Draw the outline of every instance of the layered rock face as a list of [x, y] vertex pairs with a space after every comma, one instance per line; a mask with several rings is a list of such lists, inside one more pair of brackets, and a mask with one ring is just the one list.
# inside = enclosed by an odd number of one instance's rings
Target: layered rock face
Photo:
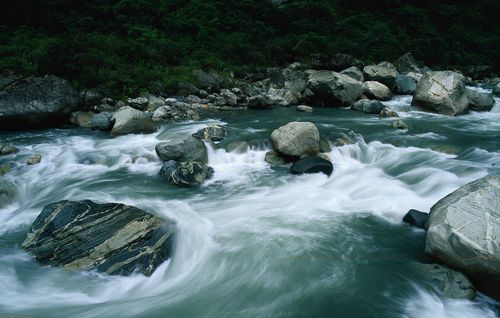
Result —
[[136, 271], [145, 275], [151, 275], [158, 266], [171, 257], [175, 232], [175, 222], [168, 220], [163, 220], [135, 207], [116, 203], [97, 204], [89, 200], [79, 202], [73, 201], [61, 201], [45, 206], [40, 214], [32, 225], [22, 247], [35, 255], [36, 260], [43, 264], [72, 269], [95, 270], [112, 275], [127, 275]]

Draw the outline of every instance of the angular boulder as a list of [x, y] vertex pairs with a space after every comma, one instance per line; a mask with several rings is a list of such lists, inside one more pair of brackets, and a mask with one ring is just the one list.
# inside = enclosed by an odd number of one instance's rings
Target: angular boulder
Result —
[[200, 162], [177, 162], [173, 160], [169, 160], [163, 164], [159, 173], [162, 178], [167, 182], [171, 184], [183, 187], [197, 187], [201, 185], [205, 180], [211, 178], [214, 172], [213, 168], [212, 168], [205, 164]]
[[364, 82], [364, 77], [363, 73], [358, 67], [354, 66], [351, 67], [346, 69], [340, 72], [340, 74], [343, 74], [349, 76], [354, 79], [361, 82]]
[[495, 101], [493, 95], [488, 93], [480, 92], [477, 91], [472, 89], [467, 89], [469, 97], [469, 109], [477, 111], [491, 111], [495, 103]]
[[460, 74], [450, 71], [440, 71], [432, 72], [425, 73], [418, 83], [412, 101], [412, 105], [422, 109], [446, 115], [457, 115], [466, 112], [469, 104], [469, 97], [465, 85], [465, 78]]
[[0, 91], [0, 129], [11, 129], [28, 128], [53, 125], [67, 121], [70, 113], [76, 110], [80, 102], [80, 94], [72, 87], [68, 81], [52, 75], [47, 75], [42, 77], [31, 77], [15, 81], [4, 87]]
[[113, 125], [110, 118], [111, 116], [112, 118], [111, 113], [100, 113], [94, 115], [91, 120], [91, 129], [97, 131], [106, 131], [106, 132], [111, 130]]
[[381, 83], [374, 81], [367, 81], [363, 83], [364, 87], [364, 93], [367, 97], [372, 98], [377, 100], [386, 101], [391, 99], [392, 97], [392, 93], [390, 89], [385, 85]]
[[499, 242], [500, 234], [500, 176], [488, 176], [465, 185], [448, 195], [436, 203], [431, 209], [427, 223], [426, 252], [453, 268], [459, 269], [472, 279], [476, 287], [498, 299], [500, 298], [500, 246]]
[[40, 263], [69, 269], [94, 270], [112, 275], [127, 275], [137, 272], [150, 276], [158, 266], [171, 257], [175, 232], [175, 225], [173, 221], [161, 219], [135, 207], [117, 203], [111, 203], [99, 204], [89, 200], [79, 201], [68, 201], [64, 200], [45, 206], [32, 225], [26, 239], [22, 245], [23, 249], [32, 253]]
[[222, 141], [226, 137], [227, 133], [226, 129], [222, 126], [221, 125], [213, 124], [202, 129], [191, 135], [194, 137], [200, 140], [215, 141], [213, 142]]
[[363, 92], [363, 86], [361, 82], [354, 79], [347, 75], [346, 75], [331, 71], [307, 71], [308, 74], [307, 87], [311, 90], [314, 95], [311, 99], [326, 106], [334, 107], [335, 106], [350, 106], [362, 96]]
[[366, 81], [376, 81], [386, 85], [389, 89], [393, 90], [395, 86], [397, 77], [399, 73], [395, 67], [386, 65], [387, 66], [375, 65], [364, 66], [363, 73]]
[[397, 94], [406, 95], [411, 95], [415, 92], [416, 88], [416, 81], [411, 77], [407, 75], [398, 75], [396, 79], [396, 84], [395, 91]]
[[271, 135], [271, 140], [273, 149], [285, 157], [289, 157], [290, 160], [293, 161], [303, 156], [315, 156], [319, 151], [320, 134], [316, 126], [310, 122], [291, 122], [273, 131]]
[[428, 217], [428, 213], [423, 212], [416, 210], [412, 209], [407, 212], [403, 219], [403, 222], [407, 223], [413, 226], [418, 228], [425, 229], [425, 225], [427, 221]]
[[158, 156], [162, 161], [167, 161], [171, 160], [180, 161], [194, 161], [204, 163], [208, 163], [208, 156], [207, 149], [203, 141], [190, 136], [180, 140], [174, 140], [160, 143], [156, 145], [155, 149]]
[[292, 167], [290, 169], [291, 174], [306, 174], [319, 173], [321, 172], [329, 176], [333, 173], [333, 166], [330, 161], [325, 159], [318, 156], [313, 157], [307, 157], [299, 160], [293, 163]]
[[370, 114], [380, 114], [381, 112], [385, 107], [385, 105], [380, 102], [375, 100], [361, 99], [351, 106], [351, 109], [362, 112]]
[[415, 59], [411, 53], [407, 53], [402, 56], [396, 60], [395, 65], [398, 71], [402, 73], [415, 72], [420, 72], [420, 69]]
[[116, 136], [128, 134], [134, 134], [143, 133], [147, 134], [157, 132], [157, 127], [151, 118], [145, 113], [139, 110], [133, 108], [129, 106], [126, 106], [121, 108], [113, 115], [112, 120], [114, 123], [111, 133], [112, 136]]

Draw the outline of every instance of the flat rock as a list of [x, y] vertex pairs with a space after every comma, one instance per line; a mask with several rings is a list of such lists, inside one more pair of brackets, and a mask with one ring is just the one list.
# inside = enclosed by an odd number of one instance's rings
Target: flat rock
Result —
[[351, 106], [351, 109], [362, 112], [370, 114], [380, 114], [381, 112], [385, 107], [385, 105], [380, 102], [375, 100], [361, 99]]

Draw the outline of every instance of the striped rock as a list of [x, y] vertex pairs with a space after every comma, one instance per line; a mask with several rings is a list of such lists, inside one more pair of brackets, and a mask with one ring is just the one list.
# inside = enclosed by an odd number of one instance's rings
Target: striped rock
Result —
[[135, 271], [150, 276], [156, 268], [171, 256], [175, 231], [175, 223], [169, 219], [165, 221], [135, 207], [116, 203], [97, 204], [89, 200], [79, 202], [73, 201], [61, 201], [45, 206], [33, 224], [22, 246], [26, 251], [32, 252], [39, 263], [71, 269], [94, 270], [112, 275], [128, 275]]

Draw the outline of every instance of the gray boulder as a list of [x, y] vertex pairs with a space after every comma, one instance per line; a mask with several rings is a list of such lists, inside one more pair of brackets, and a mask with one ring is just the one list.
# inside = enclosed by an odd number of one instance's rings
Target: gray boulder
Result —
[[94, 113], [90, 112], [86, 112], [78, 111], [70, 114], [70, 122], [80, 127], [89, 128], [91, 128], [91, 122], [94, 115]]
[[313, 156], [319, 153], [319, 147], [320, 135], [316, 126], [310, 122], [291, 122], [273, 131], [271, 135], [272, 148], [283, 156], [297, 159], [303, 156]]
[[385, 85], [381, 83], [374, 81], [367, 81], [363, 83], [364, 87], [364, 93], [367, 97], [379, 100], [386, 101], [391, 99], [392, 97], [392, 93], [390, 89]]
[[127, 102], [129, 106], [138, 110], [143, 111], [148, 107], [148, 98], [144, 97], [139, 97], [132, 99], [130, 97], [127, 101]]
[[163, 164], [159, 174], [165, 181], [171, 184], [183, 187], [197, 187], [201, 185], [205, 180], [211, 178], [214, 172], [213, 168], [212, 168], [205, 164], [200, 162], [177, 162], [173, 160], [169, 160]]
[[267, 109], [272, 108], [273, 104], [272, 100], [267, 97], [269, 96], [259, 94], [259, 95], [250, 96], [247, 100], [247, 105], [249, 109]]
[[156, 124], [153, 121], [148, 115], [141, 111], [128, 106], [126, 106], [121, 108], [113, 114], [112, 120], [114, 123], [111, 133], [112, 136], [116, 136], [128, 134], [146, 133], [147, 134], [156, 132], [157, 128]]
[[469, 109], [477, 111], [491, 111], [495, 103], [495, 101], [493, 95], [488, 93], [479, 92], [471, 89], [467, 89], [468, 94], [470, 103], [469, 105]]
[[395, 65], [398, 71], [402, 73], [413, 72], [420, 72], [420, 68], [419, 68], [415, 59], [411, 53], [407, 53], [402, 56], [396, 60]]
[[342, 74], [349, 76], [354, 79], [361, 82], [364, 82], [364, 77], [363, 73], [358, 67], [354, 66], [352, 66], [340, 72]]
[[314, 95], [311, 99], [326, 106], [350, 106], [362, 96], [363, 92], [363, 86], [361, 82], [354, 79], [347, 75], [331, 71], [307, 71], [308, 76], [307, 85]]
[[292, 167], [290, 169], [291, 174], [306, 174], [319, 173], [323, 173], [330, 177], [333, 171], [333, 166], [330, 161], [325, 159], [318, 156], [313, 157], [307, 157], [299, 160], [293, 163]]
[[80, 94], [72, 87], [68, 81], [52, 75], [47, 75], [42, 77], [32, 77], [16, 81], [4, 87], [0, 91], [0, 127], [6, 129], [39, 126], [46, 126], [63, 122], [67, 120], [71, 112], [75, 111], [79, 104], [80, 100]]
[[111, 131], [113, 125], [110, 119], [113, 116], [109, 113], [100, 113], [94, 115], [91, 120], [91, 128], [92, 130], [101, 131]]
[[226, 137], [227, 133], [226, 129], [223, 126], [215, 124], [213, 124], [201, 129], [192, 135], [194, 137], [201, 140], [205, 140], [217, 142], [218, 141], [222, 141]]
[[378, 65], [370, 65], [364, 67], [363, 71], [365, 80], [370, 81], [376, 81], [386, 85], [389, 89], [394, 90], [396, 83], [396, 79], [399, 74], [396, 68], [388, 65], [384, 66]]
[[208, 163], [208, 155], [206, 147], [204, 143], [200, 140], [190, 136], [181, 140], [174, 140], [157, 144], [155, 148], [157, 154], [162, 161], [168, 161], [172, 160], [179, 161], [194, 161], [204, 163]]
[[299, 103], [303, 96], [303, 92], [306, 88], [306, 81], [303, 72], [289, 68], [282, 69], [276, 68], [271, 68], [267, 70], [267, 72], [270, 79], [270, 85], [266, 94], [273, 104], [278, 105], [287, 106]]
[[465, 78], [460, 74], [450, 71], [440, 71], [432, 72], [425, 73], [418, 83], [412, 102], [412, 105], [422, 109], [447, 115], [457, 115], [466, 112], [469, 104], [469, 99], [465, 84]]
[[497, 241], [500, 237], [500, 183], [500, 177], [494, 176], [488, 176], [465, 185], [448, 195], [436, 203], [431, 209], [427, 225], [426, 252], [430, 254], [451, 267], [459, 269], [470, 277], [478, 289], [500, 299], [500, 245]]
[[0, 208], [2, 208], [11, 203], [12, 203], [13, 200], [16, 194], [16, 188], [14, 184], [11, 181], [0, 179]]
[[496, 84], [492, 90], [492, 94], [498, 97], [500, 97], [500, 83], [499, 83], [497, 84]]
[[437, 264], [419, 264], [419, 267], [422, 273], [427, 277], [429, 282], [435, 290], [436, 290], [442, 295], [449, 298], [458, 299], [466, 299], [473, 300], [476, 296], [476, 291], [473, 285], [465, 275], [461, 273]]
[[358, 111], [370, 114], [380, 114], [381, 112], [385, 107], [385, 105], [380, 102], [375, 100], [361, 99], [351, 106], [352, 109]]
[[165, 100], [163, 97], [153, 96], [155, 95], [150, 95], [148, 96], [147, 111], [153, 112], [159, 108], [165, 105]]
[[407, 75], [398, 75], [396, 79], [396, 84], [395, 91], [397, 94], [406, 95], [411, 95], [415, 92], [416, 88], [417, 85], [415, 80], [411, 77]]
[[22, 246], [26, 251], [32, 252], [39, 263], [70, 269], [94, 270], [112, 275], [128, 275], [137, 272], [150, 276], [158, 266], [171, 257], [175, 232], [175, 223], [170, 220], [163, 220], [135, 207], [116, 203], [97, 204], [89, 200], [83, 201], [61, 201], [45, 206], [30, 228], [28, 235]]

